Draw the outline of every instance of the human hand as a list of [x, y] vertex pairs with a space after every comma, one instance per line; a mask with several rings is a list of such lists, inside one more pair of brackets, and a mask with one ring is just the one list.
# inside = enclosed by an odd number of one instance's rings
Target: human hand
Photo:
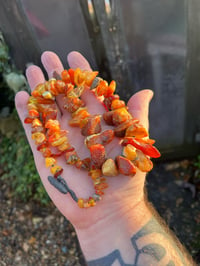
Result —
[[[99, 220], [103, 221], [108, 224], [112, 224], [116, 218], [130, 211], [135, 209], [144, 198], [144, 184], [146, 174], [138, 170], [134, 177], [119, 175], [115, 177], [108, 177], [107, 182], [109, 186], [105, 191], [102, 201], [98, 202], [94, 208], [84, 209], [80, 209], [68, 194], [64, 195], [59, 192], [48, 182], [47, 178], [50, 170], [45, 167], [44, 159], [41, 153], [37, 151], [36, 147], [31, 137], [31, 129], [30, 125], [24, 124], [24, 119], [27, 115], [27, 110], [26, 105], [29, 97], [28, 93], [22, 91], [16, 94], [16, 107], [26, 133], [27, 138], [31, 147], [38, 172], [45, 187], [51, 199], [63, 215], [75, 226], [76, 230], [89, 228], [92, 224], [97, 224]], [[63, 157], [57, 160], [64, 170], [62, 176], [67, 182], [70, 188], [75, 191], [78, 197], [86, 198], [93, 194], [93, 189], [92, 184], [87, 172], [79, 170], [71, 165], [66, 165]], [[80, 129], [70, 127], [67, 122], [71, 116], [63, 107], [63, 98], [57, 95], [56, 100], [58, 111], [58, 118], [62, 129], [66, 129], [69, 131], [68, 136], [70, 142], [75, 148], [79, 156], [82, 158], [88, 157], [88, 149], [83, 144], [83, 137], [80, 133]], [[149, 90], [144, 90], [137, 93], [130, 98], [127, 105], [131, 114], [136, 118], [148, 129], [148, 112], [149, 102], [153, 96], [153, 92]], [[57, 55], [52, 52], [44, 52], [41, 59], [50, 79], [54, 71], [61, 73], [63, 66]], [[83, 93], [82, 98], [91, 114], [101, 114], [106, 111], [100, 101], [96, 98], [92, 92], [88, 89]], [[45, 81], [44, 75], [39, 67], [32, 65], [26, 71], [26, 75], [30, 86], [32, 90], [40, 83]], [[83, 56], [77, 52], [73, 52], [68, 55], [68, 63], [71, 68], [79, 68], [87, 70], [91, 70], [89, 64]], [[108, 157], [114, 157], [120, 153], [119, 141], [117, 138], [105, 147]]]

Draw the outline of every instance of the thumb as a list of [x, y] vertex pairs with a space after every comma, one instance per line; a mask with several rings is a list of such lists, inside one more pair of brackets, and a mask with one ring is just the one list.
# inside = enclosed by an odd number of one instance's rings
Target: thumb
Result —
[[127, 105], [129, 109], [129, 111], [132, 115], [134, 117], [138, 119], [144, 127], [148, 130], [149, 126], [149, 121], [148, 117], [149, 111], [149, 104], [153, 96], [153, 91], [151, 90], [145, 89], [147, 90], [142, 90], [134, 94], [129, 100]]

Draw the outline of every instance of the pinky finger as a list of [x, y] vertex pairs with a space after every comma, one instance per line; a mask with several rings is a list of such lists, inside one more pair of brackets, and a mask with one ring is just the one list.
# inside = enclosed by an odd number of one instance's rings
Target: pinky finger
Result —
[[[29, 97], [29, 94], [28, 93], [24, 91], [21, 91], [17, 93], [15, 97], [15, 105], [20, 119], [25, 131], [26, 136], [28, 140], [30, 146], [34, 155], [38, 152], [37, 151], [33, 141], [32, 142], [31, 134], [30, 125], [24, 123], [24, 120], [27, 116], [27, 109], [26, 105]], [[40, 153], [38, 153], [38, 156], [40, 156]], [[42, 155], [41, 156], [42, 158]]]

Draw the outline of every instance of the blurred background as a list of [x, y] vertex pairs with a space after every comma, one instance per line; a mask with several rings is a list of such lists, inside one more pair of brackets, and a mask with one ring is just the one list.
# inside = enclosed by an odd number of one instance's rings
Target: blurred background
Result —
[[[149, 88], [153, 90], [155, 94], [150, 106], [150, 136], [157, 141], [157, 146], [162, 154], [160, 161], [155, 161], [155, 168], [148, 178], [149, 196], [159, 212], [185, 244], [194, 257], [198, 259], [200, 247], [200, 239], [197, 233], [200, 228], [199, 192], [200, 186], [200, 113], [199, 107], [200, 91], [200, 36], [199, 32], [200, 24], [199, 16], [200, 10], [200, 2], [196, 0], [165, 0], [161, 1], [153, 0], [71, 0], [67, 1], [45, 0], [14, 0], [6, 1], [0, 0], [0, 105], [0, 173], [2, 208], [2, 233], [0, 237], [0, 252], [4, 257], [5, 265], [19, 265], [30, 265], [42, 258], [44, 265], [85, 265], [77, 241], [75, 233], [69, 222], [58, 215], [51, 204], [39, 180], [32, 157], [14, 107], [14, 94], [21, 89], [29, 90], [24, 75], [26, 66], [33, 63], [41, 66], [40, 58], [42, 51], [49, 50], [56, 52], [66, 66], [67, 54], [74, 49], [81, 52], [89, 61], [93, 69], [98, 69], [102, 77], [109, 81], [113, 79], [117, 80], [117, 92], [126, 102], [131, 95], [139, 90]], [[53, 219], [61, 219], [57, 222], [63, 231], [63, 223], [66, 232], [56, 237], [53, 233], [52, 239], [48, 239], [47, 229], [49, 225], [54, 230]], [[24, 225], [24, 234], [17, 235], [18, 227], [24, 221], [28, 220], [30, 224]], [[50, 257], [47, 249], [48, 245], [55, 248]], [[31, 251], [35, 251], [35, 261], [30, 259]], [[54, 261], [54, 257], [63, 257], [63, 261]], [[49, 218], [48, 208], [55, 216]], [[182, 222], [177, 225], [178, 216]], [[181, 225], [185, 228], [179, 232]], [[43, 249], [39, 249], [38, 245], [42, 245]], [[42, 234], [44, 239], [38, 239]], [[8, 201], [12, 205], [8, 208]], [[28, 231], [31, 226], [33, 231]], [[16, 238], [12, 238], [15, 232]], [[67, 244], [62, 244], [67, 240]]]

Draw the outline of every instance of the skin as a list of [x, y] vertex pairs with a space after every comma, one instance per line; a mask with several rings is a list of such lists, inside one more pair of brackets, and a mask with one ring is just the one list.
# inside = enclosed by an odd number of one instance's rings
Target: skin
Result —
[[[37, 151], [34, 143], [31, 138], [31, 127], [23, 122], [27, 114], [26, 104], [29, 96], [27, 92], [22, 91], [17, 93], [15, 100], [18, 113], [25, 130], [27, 138], [31, 147], [37, 169], [46, 190], [54, 203], [59, 210], [73, 225], [77, 233], [82, 250], [89, 265], [152, 265], [152, 255], [149, 258], [145, 253], [139, 256], [139, 250], [144, 245], [151, 244], [151, 248], [155, 249], [156, 254], [160, 254], [159, 259], [153, 265], [195, 265], [181, 246], [168, 231], [146, 199], [144, 188], [146, 174], [138, 171], [134, 177], [129, 177], [120, 175], [116, 177], [106, 178], [109, 186], [106, 190], [102, 201], [98, 202], [94, 208], [84, 209], [79, 208], [69, 195], [64, 195], [55, 190], [48, 182], [47, 177], [50, 173], [44, 164], [44, 159], [40, 152]], [[78, 197], [87, 198], [94, 193], [91, 181], [88, 176], [87, 172], [81, 171], [72, 166], [66, 165], [64, 158], [58, 158], [58, 164], [62, 166], [64, 170], [62, 176], [67, 182], [70, 188], [73, 189]], [[83, 144], [84, 137], [80, 135], [80, 129], [69, 127], [66, 122], [70, 119], [70, 115], [67, 111], [63, 109], [63, 100], [61, 96], [57, 96], [56, 100], [58, 111], [58, 117], [62, 129], [66, 129], [69, 131], [68, 136], [70, 143], [75, 147], [77, 152], [82, 159], [86, 157], [90, 154]], [[153, 96], [152, 90], [142, 90], [131, 97], [127, 104], [130, 113], [136, 118], [148, 129], [149, 124], [148, 117], [149, 103]], [[56, 54], [52, 52], [43, 52], [41, 60], [50, 79], [54, 71], [60, 73], [64, 69], [60, 60]], [[82, 96], [91, 114], [101, 114], [106, 111], [98, 99], [87, 88]], [[45, 81], [44, 75], [39, 67], [32, 65], [26, 71], [27, 79], [32, 90], [40, 83]], [[71, 68], [79, 68], [87, 70], [91, 69], [89, 64], [85, 58], [78, 52], [72, 52], [67, 57], [68, 63]], [[106, 146], [107, 156], [113, 158], [120, 153], [120, 147], [117, 139]], [[159, 243], [162, 242], [164, 250], [154, 245]], [[148, 229], [148, 234], [144, 235], [144, 229]], [[102, 123], [103, 129], [106, 129], [106, 125]], [[155, 229], [153, 233], [151, 223]], [[119, 254], [122, 259], [116, 258]], [[180, 257], [184, 257], [184, 262]], [[172, 264], [168, 264], [171, 260]]]

